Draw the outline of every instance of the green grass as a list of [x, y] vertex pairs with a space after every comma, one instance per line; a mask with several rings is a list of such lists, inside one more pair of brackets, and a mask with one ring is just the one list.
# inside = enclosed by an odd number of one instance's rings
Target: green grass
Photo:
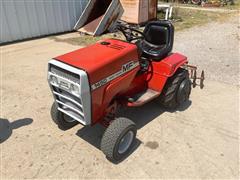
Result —
[[235, 10], [240, 10], [240, 0], [235, 0], [234, 3], [234, 5], [227, 5], [222, 8], [226, 9]]
[[174, 23], [176, 31], [177, 30], [182, 30], [188, 28], [192, 28], [190, 27], [202, 25], [212, 21], [216, 21], [217, 19], [222, 18], [223, 14], [222, 13], [210, 12], [203, 11], [199, 10], [192, 10], [182, 9], [178, 9], [177, 15], [175, 15], [176, 22]]
[[[204, 25], [205, 24], [214, 21], [222, 21], [228, 18], [233, 13], [219, 12], [213, 12], [198, 10], [187, 9], [183, 9], [176, 7], [174, 8], [173, 17], [173, 21], [175, 28], [176, 31], [182, 30], [196, 26]], [[164, 14], [162, 13], [158, 13], [158, 18], [162, 19], [164, 16]]]

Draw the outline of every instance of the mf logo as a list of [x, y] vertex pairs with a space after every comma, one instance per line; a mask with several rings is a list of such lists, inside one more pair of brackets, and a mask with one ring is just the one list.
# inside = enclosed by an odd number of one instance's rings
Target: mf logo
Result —
[[131, 70], [134, 65], [134, 62], [132, 61], [128, 63], [123, 65], [122, 67], [122, 71], [125, 72]]

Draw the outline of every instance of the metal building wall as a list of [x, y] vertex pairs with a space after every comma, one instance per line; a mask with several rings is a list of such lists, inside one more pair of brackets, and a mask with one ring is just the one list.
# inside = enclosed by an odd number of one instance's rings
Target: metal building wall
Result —
[[62, 32], [69, 31], [73, 30], [73, 28], [88, 2], [88, 0], [0, 0], [0, 43], [10, 42], [12, 41], [35, 37]]

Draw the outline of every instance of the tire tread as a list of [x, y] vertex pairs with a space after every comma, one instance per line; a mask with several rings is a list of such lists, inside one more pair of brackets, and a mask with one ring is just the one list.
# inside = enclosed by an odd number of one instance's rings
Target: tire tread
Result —
[[58, 125], [59, 129], [63, 130], [67, 130], [78, 124], [78, 122], [77, 121], [69, 122], [68, 122], [64, 120], [64, 116], [62, 112], [61, 112], [57, 109], [57, 105], [55, 101], [52, 105], [51, 110], [51, 115], [52, 119], [54, 122], [54, 123]]
[[177, 103], [176, 96], [177, 91], [179, 87], [179, 86], [184, 79], [189, 77], [188, 71], [184, 69], [179, 69], [173, 76], [168, 79], [162, 93], [161, 94], [158, 100], [160, 104], [164, 107], [168, 109], [175, 109], [179, 104]]
[[133, 127], [135, 128], [135, 123], [130, 120], [126, 118], [119, 118], [115, 120], [109, 125], [109, 126], [104, 133], [102, 138], [101, 145], [101, 149], [105, 155], [109, 158], [113, 160], [118, 160], [114, 155], [114, 151], [115, 145], [119, 137], [119, 136], [126, 128]]

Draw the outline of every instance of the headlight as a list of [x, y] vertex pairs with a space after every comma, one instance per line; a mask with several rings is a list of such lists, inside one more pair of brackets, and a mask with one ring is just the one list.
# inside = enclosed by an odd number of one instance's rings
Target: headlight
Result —
[[50, 76], [50, 81], [52, 84], [56, 84], [57, 85], [58, 84], [58, 80], [57, 77], [53, 76]]
[[71, 84], [70, 89], [71, 92], [75, 94], [79, 94], [79, 87], [77, 85]]

